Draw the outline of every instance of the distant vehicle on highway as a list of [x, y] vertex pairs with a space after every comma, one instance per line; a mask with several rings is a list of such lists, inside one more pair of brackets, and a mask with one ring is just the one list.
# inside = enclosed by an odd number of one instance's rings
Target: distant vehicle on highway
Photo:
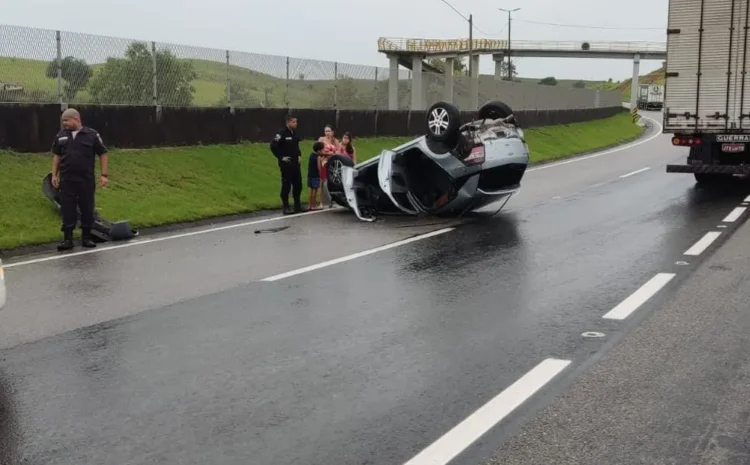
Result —
[[683, 0], [670, 0], [668, 14], [663, 133], [673, 134], [672, 145], [689, 148], [686, 164], [667, 164], [666, 171], [670, 173], [694, 173], [697, 183], [712, 183], [737, 174], [750, 174], [750, 92], [748, 84], [748, 25], [747, 3], [733, 0], [717, 0], [698, 2], [687, 2]]
[[0, 308], [1, 310], [4, 306], [6, 302], [6, 290], [4, 276], [4, 272], [2, 260], [0, 258]]
[[496, 207], [495, 214], [501, 210], [513, 194], [519, 191], [521, 181], [529, 162], [529, 148], [510, 108], [502, 102], [492, 101], [479, 108], [477, 119], [461, 125], [461, 115], [457, 107], [447, 102], [437, 102], [426, 111], [426, 134], [391, 150], [384, 150], [379, 156], [355, 165], [347, 155], [333, 155], [327, 164], [328, 187], [334, 202], [350, 209], [363, 221], [375, 221], [378, 213], [395, 213], [415, 215], [458, 215], [485, 207]]
[[637, 102], [638, 109], [651, 110], [656, 110], [660, 111], [663, 107], [664, 99], [664, 86], [655, 84], [640, 84]]

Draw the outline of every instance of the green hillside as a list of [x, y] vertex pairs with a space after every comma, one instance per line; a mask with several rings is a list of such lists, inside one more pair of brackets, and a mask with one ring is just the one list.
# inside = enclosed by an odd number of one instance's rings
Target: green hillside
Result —
[[[285, 107], [287, 103], [293, 108], [334, 108], [334, 102], [341, 109], [388, 108], [388, 84], [386, 72], [382, 72], [376, 82], [374, 68], [372, 79], [357, 79], [340, 74], [338, 80], [312, 80], [299, 73], [290, 81], [246, 68], [208, 60], [178, 59], [172, 56], [166, 58], [174, 62], [162, 76], [158, 76], [160, 85], [169, 90], [160, 92], [160, 101], [183, 101], [177, 96], [179, 85], [169, 81], [180, 80], [169, 72], [187, 64], [193, 74], [185, 83], [193, 88], [191, 106], [226, 106], [226, 88], [228, 71], [232, 104], [236, 107]], [[57, 79], [45, 76], [49, 62], [15, 58], [0, 57], [0, 84], [13, 83], [22, 86], [23, 90], [10, 92], [0, 88], [0, 101], [37, 102], [55, 102], [57, 98]], [[106, 92], [109, 99], [101, 103], [128, 104], [150, 104], [152, 91], [150, 51], [144, 50], [149, 56], [140, 56], [122, 69], [115, 67], [110, 69]], [[105, 64], [93, 64], [91, 77], [69, 102], [74, 104], [97, 103], [92, 96], [92, 83], [105, 72]], [[468, 106], [468, 84], [458, 77], [454, 85], [455, 102], [459, 107]], [[428, 78], [428, 98], [441, 98], [443, 78], [437, 75]], [[399, 84], [399, 107], [406, 110], [410, 103], [410, 82], [402, 79]], [[602, 84], [594, 81], [558, 80], [557, 86], [567, 88], [584, 85], [589, 88], [596, 88]], [[480, 92], [491, 92], [494, 87], [494, 76], [484, 75], [480, 77]], [[519, 82], [538, 83], [539, 78], [517, 78]], [[189, 93], [180, 95], [190, 100]], [[166, 95], [170, 91], [175, 95]]]
[[[192, 106], [218, 106], [226, 103], [227, 68], [235, 106], [266, 107], [284, 107], [287, 88], [286, 80], [244, 68], [206, 60], [178, 60], [192, 64], [195, 77], [190, 83], [194, 89]], [[57, 98], [57, 80], [44, 75], [49, 62], [15, 58], [0, 57], [0, 83], [12, 83], [22, 85], [24, 91], [0, 93], [0, 100], [5, 101], [36, 102], [55, 102]], [[373, 76], [372, 80], [340, 79], [338, 83], [338, 108], [364, 108], [387, 104], [387, 81], [381, 80], [376, 83]], [[299, 108], [333, 108], [333, 80], [321, 81], [299, 79], [289, 81], [288, 92], [289, 105]], [[92, 103], [91, 93], [85, 88], [77, 93], [72, 103]], [[90, 65], [93, 72], [91, 80], [103, 69], [103, 64]]]
[[[632, 79], [629, 78], [622, 81], [612, 82], [606, 82], [600, 83], [598, 87], [605, 90], [613, 90], [621, 92], [623, 96], [623, 101], [629, 101], [631, 94], [631, 89]], [[638, 82], [641, 84], [652, 84], [663, 85], [665, 80], [665, 68], [662, 67], [645, 75], [639, 76]]]

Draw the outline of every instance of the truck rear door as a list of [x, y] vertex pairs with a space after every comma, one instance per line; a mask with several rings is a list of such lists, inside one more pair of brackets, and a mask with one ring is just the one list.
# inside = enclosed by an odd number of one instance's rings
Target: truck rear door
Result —
[[747, 53], [749, 0], [670, 0], [668, 17], [667, 44], [667, 61], [664, 108], [664, 132], [677, 132], [723, 133], [730, 130], [750, 129], [746, 116], [750, 109], [747, 100], [750, 96], [745, 90], [745, 74]]

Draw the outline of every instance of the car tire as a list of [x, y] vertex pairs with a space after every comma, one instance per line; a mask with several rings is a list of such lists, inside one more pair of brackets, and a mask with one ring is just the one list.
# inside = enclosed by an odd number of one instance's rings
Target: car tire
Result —
[[344, 192], [343, 179], [342, 180], [341, 166], [353, 167], [354, 165], [353, 160], [348, 155], [333, 155], [328, 158], [328, 162], [326, 164], [326, 174], [329, 192]]
[[481, 107], [478, 112], [478, 119], [495, 119], [506, 118], [514, 113], [513, 111], [508, 105], [501, 101], [490, 101]]
[[430, 140], [438, 142], [448, 142], [454, 140], [458, 134], [458, 131], [461, 125], [461, 117], [459, 109], [454, 105], [447, 102], [437, 102], [427, 110], [425, 123], [427, 131], [427, 135]]

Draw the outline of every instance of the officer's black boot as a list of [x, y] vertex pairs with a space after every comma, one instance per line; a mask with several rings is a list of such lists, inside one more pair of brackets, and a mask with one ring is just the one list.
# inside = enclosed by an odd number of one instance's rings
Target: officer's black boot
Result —
[[290, 207], [288, 202], [289, 201], [284, 199], [283, 201], [282, 199], [283, 209], [283, 214], [286, 215], [291, 214], [294, 212], [293, 211]]
[[95, 248], [96, 244], [92, 239], [90, 228], [83, 228], [82, 230], [82, 234], [81, 245], [86, 248]]
[[294, 211], [295, 213], [299, 213], [303, 212], [300, 198], [295, 198], [294, 201]]
[[63, 242], [59, 243], [57, 247], [58, 251], [63, 251], [72, 249], [74, 247], [72, 231], [66, 230], [64, 233], [64, 237]]

